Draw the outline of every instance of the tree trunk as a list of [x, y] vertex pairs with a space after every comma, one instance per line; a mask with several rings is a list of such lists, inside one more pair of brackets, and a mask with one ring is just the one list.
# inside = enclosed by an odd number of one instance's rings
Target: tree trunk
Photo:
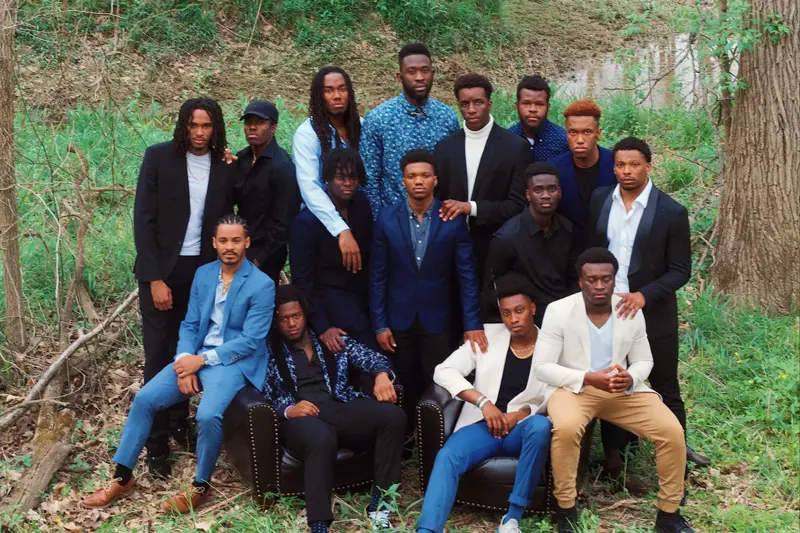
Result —
[[9, 346], [13, 349], [21, 351], [25, 345], [24, 312], [19, 244], [19, 233], [16, 198], [14, 156], [14, 99], [13, 76], [13, 44], [16, 20], [16, 0], [0, 0], [0, 250], [2, 254], [5, 303], [5, 333]]
[[800, 138], [800, 61], [800, 8], [795, 0], [753, 0], [754, 14], [763, 20], [770, 13], [779, 13], [792, 32], [774, 43], [764, 38], [752, 52], [742, 53], [739, 74], [748, 87], [737, 91], [727, 147], [727, 159], [724, 172], [725, 180], [717, 222], [719, 226], [719, 240], [716, 252], [717, 261], [712, 271], [712, 281], [715, 289], [730, 294], [736, 304], [757, 306], [773, 313], [790, 313], [800, 297], [800, 151], [797, 143]]

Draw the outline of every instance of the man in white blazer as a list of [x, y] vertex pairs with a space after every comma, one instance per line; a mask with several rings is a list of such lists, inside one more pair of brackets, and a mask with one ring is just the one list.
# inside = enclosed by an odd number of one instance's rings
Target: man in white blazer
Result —
[[[497, 294], [503, 324], [484, 324], [489, 344], [488, 352], [475, 355], [469, 343], [465, 344], [434, 369], [434, 382], [448, 391], [455, 398], [465, 401], [454, 432], [437, 455], [423, 503], [417, 531], [425, 533], [441, 533], [454, 503], [460, 476], [486, 459], [499, 455], [519, 458], [513, 490], [509, 498], [509, 509], [497, 529], [497, 533], [520, 533], [519, 522], [545, 467], [549, 452], [551, 425], [547, 418], [537, 413], [543, 409], [545, 387], [533, 376], [532, 357], [538, 334], [534, 321], [536, 307], [533, 301], [535, 289], [525, 277], [515, 272], [497, 279]], [[474, 383], [465, 380], [474, 371]]]
[[660, 533], [694, 533], [678, 511], [682, 495], [686, 452], [683, 430], [676, 417], [654, 392], [644, 384], [653, 366], [643, 315], [639, 313], [628, 319], [619, 318], [612, 310], [621, 298], [612, 294], [618, 263], [611, 252], [603, 248], [590, 248], [579, 257], [576, 265], [581, 292], [549, 304], [534, 355], [534, 371], [536, 378], [550, 386], [547, 392], [547, 411], [554, 427], [551, 447], [555, 494], [558, 504], [558, 533], [577, 532], [576, 481], [581, 441], [586, 425], [594, 418], [608, 421], [655, 443], [659, 486], [656, 531]]

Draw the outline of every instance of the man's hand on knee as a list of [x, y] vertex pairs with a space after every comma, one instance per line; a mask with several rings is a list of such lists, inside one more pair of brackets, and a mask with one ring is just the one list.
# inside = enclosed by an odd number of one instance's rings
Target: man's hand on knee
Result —
[[196, 374], [190, 374], [178, 378], [178, 385], [179, 389], [184, 395], [191, 396], [198, 394], [200, 391], [199, 381]]
[[290, 419], [308, 416], [317, 416], [319, 413], [319, 409], [313, 403], [303, 400], [287, 409], [286, 413], [286, 417]]

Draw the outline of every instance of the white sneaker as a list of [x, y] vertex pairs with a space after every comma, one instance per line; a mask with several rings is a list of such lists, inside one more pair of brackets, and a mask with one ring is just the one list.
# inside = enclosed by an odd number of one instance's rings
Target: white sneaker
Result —
[[497, 528], [497, 533], [521, 533], [517, 519], [511, 519], [504, 523], [503, 522], [505, 519], [505, 515], [501, 521], [501, 525]]
[[372, 525], [372, 529], [375, 530], [390, 529], [392, 528], [390, 520], [390, 511], [386, 510], [380, 510], [376, 511], [370, 512], [367, 514]]

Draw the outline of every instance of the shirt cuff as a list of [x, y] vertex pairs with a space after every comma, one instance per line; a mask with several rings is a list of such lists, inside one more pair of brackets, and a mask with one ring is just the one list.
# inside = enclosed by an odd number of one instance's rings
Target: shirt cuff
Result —
[[178, 354], [174, 357], [174, 361], [176, 362], [182, 358], [193, 354], [186, 352], [183, 353]]
[[283, 412], [283, 417], [288, 420], [288, 416], [287, 415], [290, 408], [294, 406], [294, 404], [293, 404], [286, 407]]
[[217, 350], [211, 350], [204, 353], [206, 365], [211, 366], [220, 365], [221, 361], [216, 351]]
[[330, 233], [335, 237], [338, 237], [343, 232], [350, 229], [346, 222], [341, 218], [338, 220], [336, 220], [330, 223], [328, 228]]
[[470, 216], [476, 217], [477, 215], [477, 202], [475, 201], [470, 201], [471, 210], [470, 211]]
[[380, 328], [376, 330], [376, 335], [383, 333], [389, 330], [391, 328], [385, 327], [384, 328]]

